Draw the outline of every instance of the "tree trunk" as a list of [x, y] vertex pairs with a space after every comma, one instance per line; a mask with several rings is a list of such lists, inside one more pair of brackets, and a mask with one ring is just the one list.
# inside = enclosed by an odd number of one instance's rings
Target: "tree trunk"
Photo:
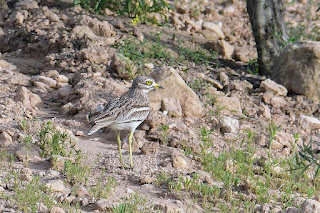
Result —
[[270, 75], [272, 72], [272, 65], [279, 55], [283, 45], [283, 43], [287, 41], [287, 37], [285, 25], [283, 21], [282, 9], [281, 0], [247, 0], [247, 9], [249, 16], [253, 32], [255, 39], [258, 55], [259, 73], [263, 75]]

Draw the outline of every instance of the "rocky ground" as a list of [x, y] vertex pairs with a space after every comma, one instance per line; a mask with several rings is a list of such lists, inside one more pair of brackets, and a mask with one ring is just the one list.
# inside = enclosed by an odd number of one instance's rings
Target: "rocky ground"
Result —
[[[319, 105], [303, 96], [291, 93], [283, 86], [263, 76], [257, 75], [255, 46], [244, 1], [168, 1], [176, 7], [164, 12], [169, 22], [164, 22], [164, 17], [152, 12], [149, 17], [161, 24], [141, 24], [139, 20], [122, 17], [109, 10], [103, 11], [104, 16], [93, 14], [69, 1], [50, 1], [19, 0], [2, 2], [0, 13], [0, 165], [0, 212], [214, 212], [314, 212], [320, 210], [319, 179], [314, 172], [317, 168], [312, 166], [303, 173], [295, 169], [307, 164], [298, 153], [307, 153], [317, 159], [320, 122], [317, 118], [319, 114]], [[151, 76], [166, 89], [150, 91], [150, 104], [153, 109], [146, 121], [136, 130], [133, 151], [134, 169], [121, 169], [115, 131], [106, 129], [89, 137], [86, 133], [90, 127], [87, 116], [112, 98], [120, 95], [130, 87], [132, 77], [146, 74]], [[318, 40], [320, 13], [316, 14], [317, 5], [312, 1], [285, 3], [287, 21], [291, 40], [309, 39]], [[122, 132], [124, 162], [129, 163], [127, 133]]]

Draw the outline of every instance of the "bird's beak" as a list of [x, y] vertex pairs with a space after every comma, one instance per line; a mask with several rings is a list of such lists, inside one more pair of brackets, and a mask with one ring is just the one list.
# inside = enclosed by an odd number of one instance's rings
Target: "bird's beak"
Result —
[[156, 88], [164, 89], [164, 87], [156, 83], [153, 83], [153, 86]]

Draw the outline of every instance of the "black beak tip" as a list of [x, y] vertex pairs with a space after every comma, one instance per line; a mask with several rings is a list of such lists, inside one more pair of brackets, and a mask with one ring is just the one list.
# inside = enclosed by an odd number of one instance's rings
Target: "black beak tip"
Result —
[[159, 86], [160, 89], [164, 89], [164, 87], [160, 85]]

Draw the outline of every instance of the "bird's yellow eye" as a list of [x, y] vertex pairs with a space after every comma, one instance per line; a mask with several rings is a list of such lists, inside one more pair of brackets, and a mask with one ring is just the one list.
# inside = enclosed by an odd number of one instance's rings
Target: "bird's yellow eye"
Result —
[[152, 81], [146, 81], [147, 86], [148, 85], [151, 85], [152, 83]]

